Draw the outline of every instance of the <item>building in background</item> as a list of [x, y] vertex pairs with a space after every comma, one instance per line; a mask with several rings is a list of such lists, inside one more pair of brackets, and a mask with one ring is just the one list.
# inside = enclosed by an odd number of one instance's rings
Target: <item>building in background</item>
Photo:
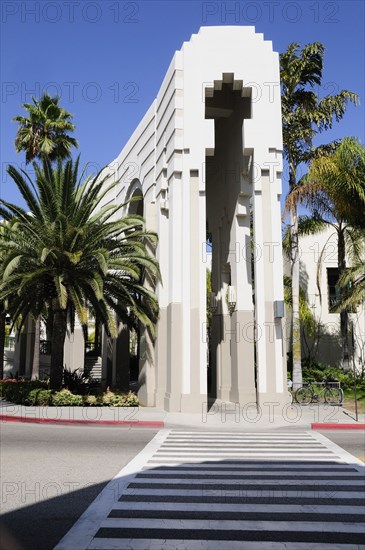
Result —
[[[340, 330], [340, 314], [335, 311], [339, 297], [337, 243], [337, 233], [335, 229], [329, 226], [326, 230], [318, 234], [301, 237], [299, 241], [300, 251], [300, 284], [316, 323], [315, 335], [308, 335], [302, 329], [302, 358], [329, 366], [342, 366], [342, 350]], [[353, 368], [352, 356], [356, 367], [359, 371], [364, 368], [365, 354], [365, 306], [363, 302], [356, 308], [349, 310], [349, 320], [348, 343], [350, 355], [350, 368]], [[346, 264], [351, 266], [351, 259], [347, 256]], [[286, 274], [290, 272], [288, 264], [284, 267]]]

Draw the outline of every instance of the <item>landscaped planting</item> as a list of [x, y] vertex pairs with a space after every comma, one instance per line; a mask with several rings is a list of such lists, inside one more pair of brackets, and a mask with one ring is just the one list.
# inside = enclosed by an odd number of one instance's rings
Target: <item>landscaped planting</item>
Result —
[[49, 390], [47, 381], [30, 381], [10, 379], [0, 380], [0, 398], [15, 404], [30, 406], [103, 406], [126, 407], [134, 407], [139, 405], [138, 397], [132, 392], [125, 393], [113, 392], [109, 390], [99, 395], [81, 395], [72, 393], [68, 388], [57, 391]]

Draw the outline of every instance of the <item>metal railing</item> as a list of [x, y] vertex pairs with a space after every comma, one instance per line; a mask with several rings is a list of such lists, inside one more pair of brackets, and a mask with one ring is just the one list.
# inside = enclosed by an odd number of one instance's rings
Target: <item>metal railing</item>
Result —
[[[51, 353], [51, 341], [49, 340], [40, 340], [39, 344], [40, 354], [43, 355], [50, 355]], [[6, 336], [5, 339], [5, 344], [4, 349], [7, 351], [14, 351], [16, 346], [16, 340], [17, 340], [16, 336]]]
[[6, 351], [14, 351], [15, 349], [15, 337], [13, 336], [5, 336], [5, 345], [4, 347]]
[[302, 383], [302, 387], [315, 386], [320, 386], [320, 387], [324, 386], [332, 388], [337, 388], [341, 389], [340, 382], [338, 381], [332, 381], [322, 382], [313, 380], [313, 381], [304, 382]]

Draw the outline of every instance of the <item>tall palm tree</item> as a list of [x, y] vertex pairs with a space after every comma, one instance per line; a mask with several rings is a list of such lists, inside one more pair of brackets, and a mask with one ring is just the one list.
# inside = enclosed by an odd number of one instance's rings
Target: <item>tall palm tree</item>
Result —
[[157, 262], [147, 251], [147, 245], [156, 242], [156, 235], [143, 229], [143, 218], [137, 215], [121, 217], [120, 212], [123, 206], [110, 203], [104, 206], [108, 193], [115, 187], [116, 182], [109, 184], [108, 177], [100, 173], [94, 178], [84, 178], [84, 171], [79, 177], [79, 160], [63, 163], [60, 159], [54, 168], [49, 160], [44, 160], [41, 168], [34, 162], [35, 179], [34, 183], [24, 171], [20, 172], [10, 166], [8, 171], [21, 193], [28, 207], [28, 212], [15, 205], [0, 200], [7, 218], [13, 216], [12, 223], [3, 222], [3, 239], [0, 235], [0, 250], [4, 254], [1, 269], [3, 275], [0, 291], [0, 301], [12, 296], [13, 319], [23, 317], [38, 308], [40, 314], [39, 302], [35, 297], [41, 292], [45, 303], [52, 309], [53, 323], [50, 382], [53, 389], [62, 385], [63, 353], [68, 314], [73, 321], [75, 312], [82, 325], [86, 327], [88, 307], [90, 303], [109, 334], [116, 335], [115, 312], [124, 323], [131, 325], [135, 318], [153, 332], [158, 316], [158, 304], [155, 294], [143, 285], [143, 276], [156, 280], [160, 276]]
[[[285, 52], [280, 55], [280, 66], [284, 155], [289, 165], [289, 192], [297, 186], [297, 171], [300, 164], [308, 162], [313, 154], [312, 140], [317, 133], [332, 127], [333, 121], [338, 121], [343, 117], [348, 102], [357, 103], [358, 99], [357, 94], [344, 90], [335, 96], [329, 95], [319, 100], [314, 88], [321, 85], [323, 68], [324, 46], [320, 43], [316, 42], [307, 45], [300, 49], [300, 44], [296, 43], [290, 44]], [[293, 388], [301, 386], [302, 382], [300, 333], [299, 298], [299, 259], [298, 236], [298, 218], [296, 206], [294, 204], [290, 210], [291, 242], [292, 310], [293, 358]]]
[[356, 307], [365, 302], [365, 234], [364, 232], [363, 240], [364, 248], [363, 253], [357, 256], [356, 260], [352, 266], [348, 268], [344, 275], [343, 275], [339, 281], [341, 287], [346, 287], [346, 292], [340, 305], [341, 308]]
[[6, 314], [3, 303], [1, 301], [0, 303], [0, 379], [3, 379], [4, 373], [4, 358], [5, 346], [6, 324]]
[[[365, 225], [365, 149], [355, 138], [345, 138], [336, 148], [332, 154], [321, 155], [313, 159], [308, 173], [291, 192], [287, 197], [286, 206], [288, 210], [293, 209], [300, 202], [312, 211], [316, 220], [333, 228], [337, 236], [338, 258], [338, 271], [340, 280], [344, 278], [346, 273], [346, 251], [350, 251], [358, 257], [364, 233], [358, 226]], [[348, 369], [348, 311], [344, 306], [340, 312], [340, 322], [343, 358], [342, 356], [343, 368]], [[338, 306], [345, 300], [347, 289], [341, 286]]]
[[[17, 152], [25, 151], [27, 163], [37, 158], [42, 159], [48, 159], [53, 161], [59, 158], [62, 159], [69, 158], [72, 146], [78, 147], [78, 142], [67, 134], [73, 132], [76, 127], [71, 123], [72, 115], [60, 106], [58, 97], [51, 98], [48, 94], [44, 94], [39, 101], [32, 97], [33, 104], [24, 104], [23, 106], [29, 113], [29, 117], [18, 116], [13, 119], [19, 123], [15, 144]], [[40, 338], [41, 314], [34, 316], [35, 330], [34, 346], [31, 377], [34, 379], [39, 377], [40, 359]]]
[[78, 144], [76, 139], [68, 135], [68, 132], [73, 132], [75, 128], [71, 121], [72, 115], [60, 106], [58, 97], [51, 97], [45, 93], [38, 102], [33, 96], [33, 104], [24, 104], [23, 106], [28, 112], [28, 116], [16, 116], [13, 120], [18, 122], [19, 126], [15, 140], [16, 152], [25, 151], [26, 155], [26, 164], [37, 158], [46, 158], [52, 161], [59, 158], [64, 159], [70, 157], [70, 153], [73, 146], [77, 148]]
[[6, 314], [5, 310], [4, 303], [3, 301], [0, 301], [0, 379], [3, 379], [4, 373], [4, 358], [5, 346], [6, 326]]
[[347, 137], [340, 141], [332, 154], [326, 154], [315, 157], [311, 162], [307, 179], [320, 188], [318, 189], [333, 189], [341, 203], [341, 208], [348, 223], [357, 228], [365, 228], [365, 147], [361, 144], [359, 140], [353, 137]]

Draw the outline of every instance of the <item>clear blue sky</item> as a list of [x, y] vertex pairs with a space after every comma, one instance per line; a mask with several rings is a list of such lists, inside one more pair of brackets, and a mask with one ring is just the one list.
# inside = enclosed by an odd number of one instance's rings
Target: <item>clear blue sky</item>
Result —
[[61, 105], [73, 113], [80, 150], [82, 163], [91, 162], [98, 166], [103, 166], [115, 158], [155, 97], [174, 52], [204, 25], [254, 25], [267, 39], [272, 41], [275, 50], [282, 53], [291, 42], [307, 43], [320, 40], [326, 47], [323, 87], [318, 93], [322, 96], [346, 88], [361, 95], [361, 107], [349, 107], [344, 119], [330, 132], [323, 133], [318, 142], [325, 142], [348, 135], [354, 135], [364, 141], [364, 3], [360, 1], [303, 1], [295, 2], [263, 1], [226, 2], [176, 1], [130, 1], [106, 0], [98, 1], [76, 0], [1, 1], [1, 184], [1, 197], [16, 203], [21, 200], [5, 171], [8, 164], [24, 165], [24, 155], [15, 153], [14, 141], [17, 124], [11, 121], [13, 116], [23, 113], [21, 105], [46, 90], [52, 95], [61, 95]]

